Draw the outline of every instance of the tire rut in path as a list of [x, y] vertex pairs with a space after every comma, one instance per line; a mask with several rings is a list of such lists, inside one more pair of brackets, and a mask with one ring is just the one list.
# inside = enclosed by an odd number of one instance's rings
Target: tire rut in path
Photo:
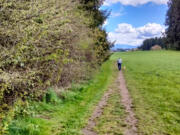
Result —
[[132, 108], [133, 107], [131, 98], [128, 90], [126, 84], [126, 82], [123, 75], [122, 71], [120, 71], [118, 78], [118, 80], [120, 84], [119, 89], [120, 87], [121, 100], [121, 104], [125, 107], [125, 111], [127, 114], [127, 115], [125, 119], [125, 123], [127, 124], [127, 127], [124, 132], [124, 135], [138, 135], [137, 126], [137, 118], [136, 120], [135, 115]]
[[109, 89], [104, 95], [101, 100], [96, 107], [91, 117], [88, 122], [87, 126], [82, 130], [82, 133], [85, 135], [97, 135], [97, 134], [94, 130], [93, 132], [93, 128], [97, 125], [96, 124], [95, 120], [101, 116], [103, 112], [104, 108], [107, 104], [107, 102], [109, 98], [109, 97], [112, 93], [112, 89]]
[[[137, 130], [137, 118], [136, 120], [135, 115], [132, 108], [132, 101], [128, 90], [126, 84], [126, 82], [123, 75], [122, 71], [120, 71], [118, 77], [118, 81], [117, 79], [119, 85], [119, 89], [121, 97], [121, 103], [124, 107], [127, 114], [126, 119], [125, 117], [125, 122], [127, 126], [124, 132], [124, 135], [138, 135]], [[96, 125], [96, 124], [95, 120], [101, 116], [103, 112], [104, 108], [107, 104], [109, 97], [113, 92], [113, 91], [111, 88], [109, 91], [105, 93], [101, 100], [96, 107], [96, 108], [93, 113], [91, 117], [88, 122], [87, 126], [82, 130], [82, 133], [85, 135], [97, 135], [97, 134], [93, 129]]]

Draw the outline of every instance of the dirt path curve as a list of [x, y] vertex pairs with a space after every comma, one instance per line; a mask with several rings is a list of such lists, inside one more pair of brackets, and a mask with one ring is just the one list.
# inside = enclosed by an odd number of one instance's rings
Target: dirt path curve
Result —
[[107, 105], [107, 102], [109, 97], [112, 93], [112, 89], [109, 89], [109, 91], [105, 93], [101, 100], [98, 104], [91, 117], [89, 120], [88, 124], [87, 125], [82, 131], [83, 134], [86, 135], [96, 135], [98, 134], [94, 131], [93, 130], [93, 129], [96, 125], [95, 119], [99, 118], [102, 114], [105, 106]]
[[127, 125], [127, 127], [125, 131], [124, 130], [124, 135], [138, 135], [137, 130], [137, 118], [136, 120], [135, 115], [132, 108], [132, 101], [128, 90], [126, 84], [126, 82], [123, 75], [122, 71], [120, 71], [118, 78], [119, 83], [120, 81], [120, 87], [119, 85], [121, 97], [121, 104], [125, 107], [125, 111], [127, 114], [127, 118], [126, 116], [125, 122]]

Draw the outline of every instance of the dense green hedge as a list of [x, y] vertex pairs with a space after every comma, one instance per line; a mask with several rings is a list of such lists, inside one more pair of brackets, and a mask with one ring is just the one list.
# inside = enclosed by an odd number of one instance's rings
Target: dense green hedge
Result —
[[[4, 118], [4, 111], [9, 110], [9, 106], [13, 104], [16, 99], [21, 98], [24, 100], [28, 98], [32, 98], [39, 99], [46, 91], [47, 87], [56, 85], [62, 87], [70, 85], [73, 82], [78, 82], [82, 80], [88, 79], [94, 69], [108, 57], [109, 53], [108, 53], [110, 45], [106, 39], [107, 35], [105, 31], [101, 27], [106, 17], [106, 12], [102, 11], [102, 12], [97, 8], [87, 8], [88, 4], [81, 1], [67, 0], [2, 0], [0, 3], [0, 78], [0, 121]], [[97, 3], [99, 8], [100, 4], [101, 3]], [[89, 7], [93, 6], [89, 4]]]

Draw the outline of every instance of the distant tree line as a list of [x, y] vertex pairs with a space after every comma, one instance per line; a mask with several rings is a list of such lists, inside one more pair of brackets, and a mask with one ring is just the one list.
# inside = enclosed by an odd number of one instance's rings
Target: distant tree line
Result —
[[160, 48], [167, 48], [166, 43], [166, 38], [164, 37], [154, 37], [156, 38], [152, 38], [144, 40], [142, 45], [138, 48], [144, 50], [150, 50], [154, 45], [158, 45], [162, 47]]

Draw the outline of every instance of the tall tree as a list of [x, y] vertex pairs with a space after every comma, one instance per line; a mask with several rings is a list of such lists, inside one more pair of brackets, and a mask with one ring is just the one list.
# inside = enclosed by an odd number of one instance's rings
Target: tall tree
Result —
[[105, 0], [81, 0], [82, 5], [83, 3], [83, 8], [87, 10], [88, 11], [88, 15], [93, 17], [94, 19], [92, 20], [94, 20], [92, 24], [91, 23], [91, 27], [95, 28], [96, 27], [102, 26], [103, 25], [105, 21], [108, 17], [110, 14], [110, 12], [106, 10], [99, 10], [100, 6], [102, 6], [102, 5], [104, 1]]
[[168, 43], [170, 48], [178, 50], [180, 50], [180, 0], [170, 0], [168, 4], [169, 8], [168, 13], [167, 11], [166, 24], [168, 27], [166, 31], [167, 39]]

